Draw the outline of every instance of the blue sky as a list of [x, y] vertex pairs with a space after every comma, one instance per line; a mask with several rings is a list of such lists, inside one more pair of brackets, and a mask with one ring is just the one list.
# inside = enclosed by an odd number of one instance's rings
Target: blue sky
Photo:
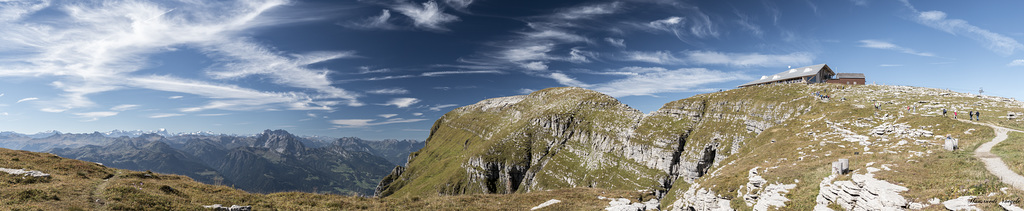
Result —
[[1018, 22], [1024, 19], [1024, 2], [1007, 0], [983, 1], [914, 1], [882, 0], [822, 1], [692, 1], [646, 0], [595, 1], [399, 0], [323, 1], [12, 1], [0, 0], [0, 119], [0, 130], [31, 133], [49, 130], [80, 132], [165, 128], [173, 132], [205, 131], [245, 134], [280, 128], [302, 135], [355, 136], [371, 139], [425, 139], [432, 122], [450, 110], [489, 98], [521, 94], [550, 87], [577, 86], [604, 92], [641, 111], [651, 112], [667, 102], [734, 86], [793, 67], [825, 63], [839, 72], [865, 73], [870, 83], [931, 87], [1019, 98], [1024, 97], [1024, 91], [1019, 84], [1024, 68], [1024, 29]]

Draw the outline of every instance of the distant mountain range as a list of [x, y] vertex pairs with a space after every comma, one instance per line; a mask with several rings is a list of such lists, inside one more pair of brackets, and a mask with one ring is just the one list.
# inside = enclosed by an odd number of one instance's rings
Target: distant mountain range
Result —
[[263, 193], [289, 191], [318, 192], [340, 194], [372, 194], [377, 183], [397, 165], [404, 165], [410, 152], [423, 148], [424, 142], [409, 140], [393, 140], [373, 141], [350, 137], [329, 142], [322, 137], [309, 138], [299, 137], [282, 130], [267, 130], [254, 136], [216, 135], [209, 133], [181, 133], [171, 134], [163, 130], [149, 132], [115, 130], [107, 133], [70, 134], [53, 131], [29, 135], [10, 132], [0, 132], [0, 147], [21, 150], [48, 152], [64, 157], [100, 163], [111, 167], [142, 171], [147, 170], [158, 172], [185, 175], [203, 183], [233, 186], [247, 191]]

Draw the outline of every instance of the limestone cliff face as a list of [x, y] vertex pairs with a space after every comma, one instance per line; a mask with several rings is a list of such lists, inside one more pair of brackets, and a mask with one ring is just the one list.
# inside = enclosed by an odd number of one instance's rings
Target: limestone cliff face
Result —
[[721, 161], [742, 147], [743, 141], [809, 108], [794, 97], [775, 97], [769, 98], [730, 95], [723, 93], [705, 94], [669, 103], [659, 110], [648, 115], [627, 106], [607, 95], [580, 88], [547, 88], [528, 95], [489, 99], [451, 111], [436, 121], [423, 149], [411, 154], [407, 169], [394, 171], [377, 189], [378, 196], [482, 193], [507, 193], [577, 187], [590, 187], [627, 190], [651, 190], [662, 196], [672, 189], [678, 178], [688, 183], [706, 174]]

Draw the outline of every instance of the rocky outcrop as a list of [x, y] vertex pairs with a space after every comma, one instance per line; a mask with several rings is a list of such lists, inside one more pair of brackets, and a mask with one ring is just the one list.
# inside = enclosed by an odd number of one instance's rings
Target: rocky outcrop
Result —
[[977, 208], [971, 200], [977, 197], [974, 196], [964, 196], [949, 200], [941, 203], [946, 209], [951, 210], [955, 210], [959, 211], [963, 210], [970, 211], [979, 211], [982, 209]]
[[886, 210], [907, 209], [910, 204], [900, 193], [908, 190], [907, 188], [876, 179], [870, 174], [852, 174], [852, 181], [832, 181], [837, 175], [832, 175], [824, 179], [819, 185], [819, 193], [816, 199], [818, 206], [826, 207], [828, 204], [835, 203], [847, 210]]
[[251, 211], [252, 207], [251, 206], [247, 206], [233, 205], [229, 207], [224, 207], [220, 204], [216, 204], [212, 205], [204, 205], [203, 207], [207, 209], [212, 209], [218, 211]]
[[378, 197], [383, 196], [389, 195], [392, 193], [384, 192], [389, 190], [391, 185], [398, 180], [400, 176], [405, 170], [405, 166], [396, 166], [387, 176], [382, 179], [376, 187], [374, 191], [374, 196]]
[[5, 172], [9, 174], [18, 175], [28, 176], [33, 177], [50, 177], [50, 174], [47, 174], [40, 171], [30, 170], [20, 169], [16, 169], [0, 168], [0, 172]]
[[710, 211], [732, 211], [729, 199], [717, 195], [714, 191], [702, 188], [701, 188], [700, 184], [694, 184], [687, 189], [687, 190], [680, 199], [676, 200], [671, 206], [673, 210], [687, 210]]
[[659, 201], [656, 199], [651, 199], [645, 202], [632, 202], [628, 199], [624, 198], [611, 198], [599, 197], [599, 199], [606, 200], [610, 200], [609, 205], [604, 209], [607, 211], [637, 211], [654, 210], [658, 210]]
[[773, 207], [785, 207], [785, 202], [789, 201], [789, 199], [785, 197], [785, 193], [797, 186], [794, 184], [770, 184], [766, 185], [767, 181], [758, 174], [758, 168], [756, 167], [748, 171], [748, 183], [741, 187], [742, 192], [737, 192], [741, 198], [743, 198], [747, 206], [753, 207], [753, 210], [767, 210]]

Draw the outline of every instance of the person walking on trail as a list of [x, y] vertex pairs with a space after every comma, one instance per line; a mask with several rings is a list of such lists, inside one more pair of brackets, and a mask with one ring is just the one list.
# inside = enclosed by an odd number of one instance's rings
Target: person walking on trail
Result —
[[945, 117], [947, 115], [947, 111], [944, 107], [942, 110], [942, 115]]
[[957, 119], [957, 114], [959, 113], [955, 111], [953, 112], [954, 116], [954, 119]]
[[980, 121], [980, 112], [976, 111], [975, 112], [975, 117], [976, 121]]
[[970, 119], [971, 120], [973, 121], [974, 119], [974, 111], [969, 111]]

